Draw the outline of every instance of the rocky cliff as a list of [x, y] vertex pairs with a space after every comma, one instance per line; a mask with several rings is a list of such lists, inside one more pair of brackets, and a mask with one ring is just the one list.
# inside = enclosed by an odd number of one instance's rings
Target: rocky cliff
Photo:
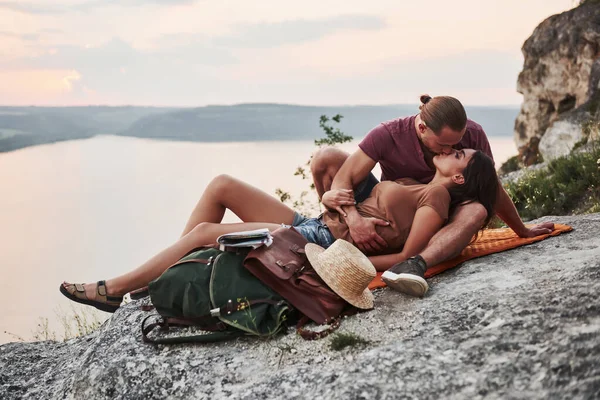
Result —
[[331, 338], [308, 342], [291, 333], [269, 341], [246, 338], [231, 342], [203, 345], [150, 346], [141, 342], [139, 327], [145, 313], [139, 310], [140, 301], [124, 306], [94, 334], [65, 342], [12, 343], [0, 346], [0, 399], [107, 399], [191, 398], [198, 399], [336, 399], [446, 398], [450, 399], [509, 398], [599, 398], [600, 391], [600, 213], [583, 216], [550, 218], [555, 221], [572, 225], [575, 231], [528, 246], [474, 260], [430, 280], [432, 289], [424, 299], [412, 299], [386, 289], [376, 291], [376, 308], [370, 312], [347, 318], [340, 331], [354, 333], [371, 341], [366, 345], [334, 351], [329, 348]]
[[600, 102], [600, 1], [589, 0], [583, 4], [569, 11], [550, 17], [541, 23], [523, 45], [524, 67], [518, 78], [517, 90], [523, 94], [524, 98], [520, 113], [515, 121], [515, 140], [526, 165], [536, 162], [537, 148], [545, 159], [551, 159], [561, 155], [568, 154], [575, 144], [583, 139], [587, 132], [582, 123], [598, 117]]

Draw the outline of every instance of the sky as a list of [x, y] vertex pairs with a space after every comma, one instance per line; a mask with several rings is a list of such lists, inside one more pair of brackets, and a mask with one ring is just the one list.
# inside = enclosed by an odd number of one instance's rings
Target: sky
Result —
[[38, 0], [32, 1], [0, 0], [0, 105], [123, 105], [194, 106], [264, 102], [314, 105], [393, 104], [415, 104], [420, 94], [455, 96], [467, 105], [519, 105], [523, 97], [516, 92], [516, 82], [523, 63], [521, 46], [542, 20], [574, 7], [575, 0], [436, 0], [416, 1], [394, 0], [211, 0]]

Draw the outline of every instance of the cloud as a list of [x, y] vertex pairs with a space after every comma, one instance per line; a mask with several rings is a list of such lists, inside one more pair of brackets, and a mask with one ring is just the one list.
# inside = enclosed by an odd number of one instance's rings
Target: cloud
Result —
[[152, 5], [157, 6], [164, 6], [183, 5], [196, 3], [199, 0], [91, 0], [86, 2], [63, 4], [58, 4], [54, 3], [53, 5], [36, 2], [10, 1], [0, 1], [0, 9], [5, 9], [26, 14], [43, 15], [63, 14], [71, 12], [87, 12], [95, 9], [113, 6], [125, 6], [132, 7]]
[[112, 6], [121, 6], [132, 7], [153, 5], [158, 6], [172, 6], [194, 4], [199, 0], [92, 0], [80, 4], [79, 6], [81, 10], [89, 10], [103, 7]]
[[69, 73], [65, 76], [62, 79], [63, 84], [66, 91], [72, 91], [75, 83], [81, 80], [81, 74], [77, 71], [69, 71]]
[[344, 15], [321, 19], [302, 19], [271, 23], [264, 23], [238, 26], [233, 34], [214, 38], [213, 43], [221, 46], [237, 48], [263, 48], [274, 47], [288, 44], [314, 41], [340, 31], [373, 30], [379, 30], [385, 28], [385, 21], [380, 17], [368, 15]]
[[45, 28], [39, 30], [39, 33], [50, 34], [61, 34], [65, 33], [65, 31], [61, 29], [53, 28]]
[[172, 46], [165, 49], [149, 52], [141, 51], [134, 48], [128, 43], [118, 38], [114, 38], [103, 45], [95, 47], [87, 45], [81, 46], [53, 46], [52, 50], [37, 56], [24, 57], [16, 60], [0, 60], [0, 67], [11, 68], [76, 69], [84, 71], [92, 71], [100, 74], [114, 70], [119, 71], [123, 67], [130, 71], [147, 69], [153, 66], [183, 63], [202, 65], [225, 65], [238, 62], [238, 60], [226, 51], [200, 42], [194, 42], [180, 46]]
[[43, 4], [37, 3], [30, 3], [10, 1], [0, 1], [0, 9], [6, 9], [12, 11], [20, 12], [28, 14], [55, 14], [64, 12], [68, 11], [65, 6], [51, 6]]
[[[48, 28], [49, 29], [43, 29], [33, 32], [19, 32], [0, 30], [0, 39], [4, 38], [22, 41], [21, 46], [21, 50], [38, 51], [42, 49], [42, 43], [46, 44], [65, 32], [61, 30]], [[12, 58], [21, 56], [17, 52], [11, 51]], [[2, 60], [0, 59], [0, 65]], [[0, 57], [2, 57], [1, 53]]]
[[40, 35], [36, 33], [24, 33], [20, 34], [6, 31], [0, 31], [0, 37], [4, 37], [8, 38], [19, 39], [25, 41], [36, 41], [39, 39]]
[[10, 102], [14, 104], [50, 104], [54, 101], [61, 99], [69, 99], [74, 96], [78, 96], [82, 89], [78, 87], [81, 76], [77, 70], [55, 70], [33, 69], [31, 70], [12, 70], [6, 71], [0, 70], [0, 89], [3, 94], [3, 102], [10, 98]]
[[[319, 70], [318, 76], [307, 75], [297, 80], [308, 89], [319, 93], [319, 99], [325, 104], [355, 103], [368, 104], [391, 104], [416, 102], [420, 94], [427, 93], [431, 95], [453, 95], [469, 104], [506, 104], [519, 102], [515, 88], [517, 75], [522, 66], [522, 61], [518, 54], [491, 50], [474, 50], [441, 57], [413, 58], [404, 58], [378, 64], [371, 71], [339, 77], [327, 70]], [[276, 91], [292, 93], [292, 89], [282, 82], [267, 83], [263, 82], [263, 92], [267, 94]], [[311, 98], [309, 93], [302, 93], [303, 99]], [[295, 93], [301, 93], [300, 88], [294, 88]], [[505, 91], [499, 92], [500, 87]]]
[[[238, 63], [238, 59], [221, 49], [216, 49], [198, 42], [184, 46], [149, 52], [137, 50], [125, 41], [115, 38], [101, 46], [86, 48], [82, 46], [54, 46], [51, 51], [47, 51], [39, 55], [12, 59], [0, 59], [0, 74], [4, 71], [28, 71], [33, 76], [39, 71], [68, 71], [67, 73], [61, 72], [60, 78], [45, 79], [44, 82], [55, 82], [60, 91], [55, 90], [57, 101], [79, 103], [84, 100], [94, 102], [89, 96], [95, 92], [94, 98], [101, 98], [103, 102], [111, 101], [118, 103], [122, 98], [134, 103], [136, 97], [143, 98], [144, 102], [151, 98], [156, 103], [165, 104], [168, 96], [172, 102], [176, 92], [188, 91], [191, 98], [202, 89], [203, 82], [210, 81], [217, 82], [224, 78], [218, 76], [219, 67]], [[8, 98], [17, 99], [24, 98], [13, 90]]]

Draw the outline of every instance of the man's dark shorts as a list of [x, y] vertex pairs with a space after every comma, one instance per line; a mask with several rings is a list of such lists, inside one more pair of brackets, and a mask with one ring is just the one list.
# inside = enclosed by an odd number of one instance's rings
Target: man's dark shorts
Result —
[[368, 173], [370, 174], [361, 182], [357, 186], [354, 191], [354, 196], [356, 203], [360, 203], [367, 199], [373, 189], [379, 182], [377, 178], [372, 173]]

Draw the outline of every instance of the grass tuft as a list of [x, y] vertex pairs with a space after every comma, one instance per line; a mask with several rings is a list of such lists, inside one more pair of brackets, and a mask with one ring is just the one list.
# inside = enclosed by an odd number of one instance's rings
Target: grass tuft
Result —
[[31, 333], [31, 338], [27, 339], [19, 335], [6, 331], [3, 332], [20, 342], [33, 341], [56, 341], [60, 340], [64, 341], [91, 333], [96, 330], [103, 324], [106, 319], [106, 314], [89, 307], [79, 306], [75, 307], [71, 305], [70, 310], [66, 311], [59, 307], [55, 311], [56, 319], [62, 328], [62, 335], [51, 327], [50, 320], [46, 317], [39, 317], [36, 328]]
[[336, 333], [332, 338], [330, 346], [332, 350], [338, 351], [343, 349], [347, 347], [355, 347], [361, 345], [366, 345], [371, 342], [355, 334], [351, 333]]
[[[98, 329], [102, 324], [106, 318], [98, 311], [90, 307], [81, 307], [75, 308], [72, 304], [70, 312], [64, 312], [60, 307], [56, 314], [63, 329], [62, 341], [65, 341], [75, 337], [84, 336]], [[41, 334], [46, 337], [49, 334], [56, 336], [56, 332], [47, 332], [42, 329]]]

